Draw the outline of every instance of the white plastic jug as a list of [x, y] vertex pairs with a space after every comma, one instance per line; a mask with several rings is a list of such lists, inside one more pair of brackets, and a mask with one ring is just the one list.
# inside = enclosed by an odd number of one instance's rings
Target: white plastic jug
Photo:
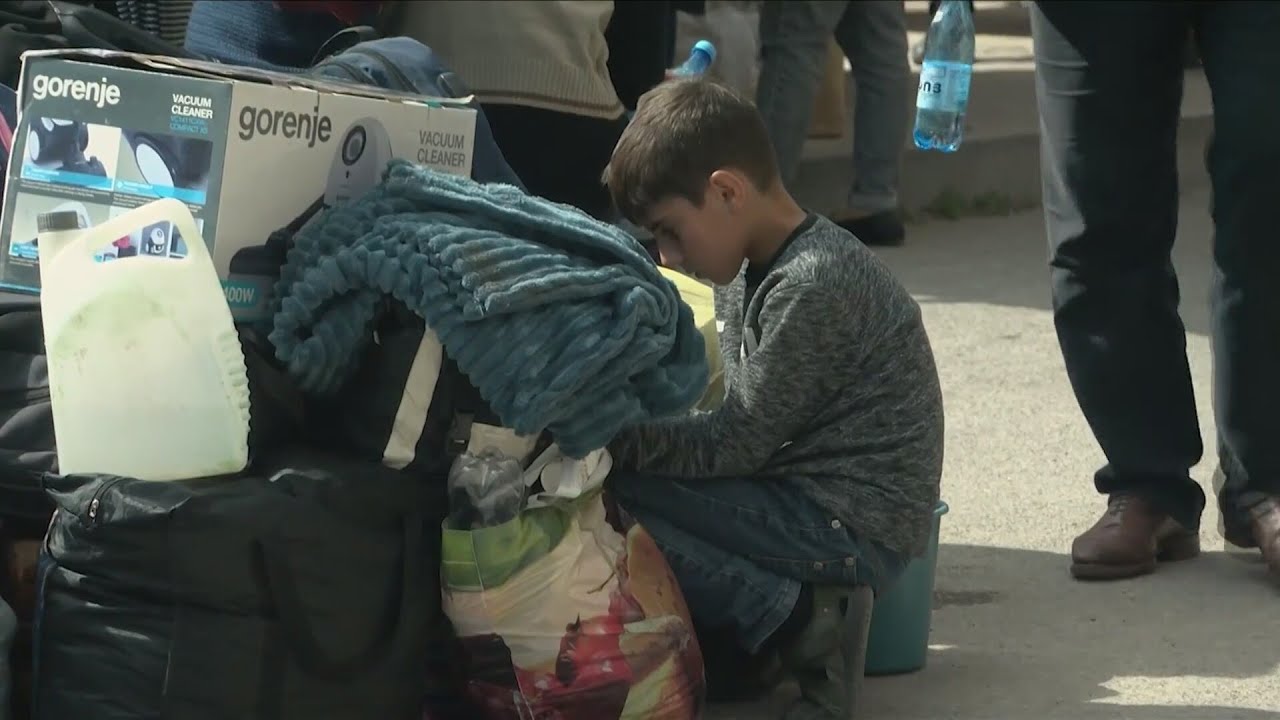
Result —
[[[163, 198], [75, 234], [60, 231], [41, 255], [42, 313], [59, 468], [62, 473], [116, 474], [146, 480], [178, 480], [239, 472], [248, 459], [249, 395], [245, 361], [225, 298], [206, 246], [185, 203]], [[103, 247], [141, 247], [135, 256], [103, 261]]]

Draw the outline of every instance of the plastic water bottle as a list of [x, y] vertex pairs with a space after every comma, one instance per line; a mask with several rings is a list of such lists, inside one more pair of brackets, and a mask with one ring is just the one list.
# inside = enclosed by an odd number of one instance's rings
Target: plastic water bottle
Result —
[[953, 152], [961, 145], [975, 52], [975, 32], [972, 14], [966, 0], [943, 0], [928, 29], [917, 98], [917, 113], [913, 136], [915, 144], [920, 149]]
[[672, 71], [673, 75], [679, 77], [694, 77], [703, 75], [712, 65], [716, 57], [716, 50], [712, 42], [704, 39], [696, 42], [691, 50], [689, 57], [679, 66]]
[[[696, 42], [691, 50], [689, 57], [680, 65], [670, 71], [670, 77], [689, 78], [702, 76], [714, 63], [716, 56], [716, 50], [713, 43], [704, 39]], [[626, 114], [629, 121], [634, 116], [634, 112], [629, 110]]]

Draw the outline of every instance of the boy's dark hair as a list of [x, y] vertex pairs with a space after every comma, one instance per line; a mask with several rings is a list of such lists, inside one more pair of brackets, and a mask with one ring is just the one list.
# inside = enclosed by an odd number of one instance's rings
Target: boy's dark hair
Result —
[[681, 197], [700, 207], [711, 173], [729, 167], [745, 174], [759, 191], [767, 190], [778, 178], [777, 160], [762, 119], [753, 104], [727, 87], [702, 79], [673, 79], [654, 88], [640, 97], [635, 115], [617, 143], [603, 179], [619, 212], [631, 222], [643, 222], [643, 215], [655, 204], [671, 197]]

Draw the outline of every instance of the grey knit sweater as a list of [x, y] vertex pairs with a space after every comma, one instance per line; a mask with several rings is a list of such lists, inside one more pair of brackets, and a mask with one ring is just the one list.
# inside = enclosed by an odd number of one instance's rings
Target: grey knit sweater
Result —
[[849, 233], [824, 218], [810, 217], [767, 268], [749, 268], [731, 285], [715, 290], [727, 389], [724, 403], [717, 411], [697, 413], [630, 429], [610, 446], [618, 462], [651, 473], [689, 479], [748, 476], [791, 485], [826, 508], [858, 536], [876, 541], [895, 551], [917, 556], [926, 546], [938, 497], [943, 455], [943, 407], [937, 371], [918, 305], [880, 260]]

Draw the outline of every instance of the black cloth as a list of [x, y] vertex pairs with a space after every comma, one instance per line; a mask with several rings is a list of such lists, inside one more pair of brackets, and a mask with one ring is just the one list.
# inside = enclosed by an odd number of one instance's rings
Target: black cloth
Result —
[[0, 4], [0, 84], [17, 89], [21, 54], [27, 50], [69, 48], [97, 48], [173, 56], [188, 56], [183, 50], [102, 10], [83, 4], [53, 0], [15, 0]]
[[0, 293], [0, 522], [9, 536], [17, 538], [40, 538], [47, 526], [53, 506], [41, 489], [40, 480], [42, 474], [56, 469], [57, 464], [47, 364], [38, 297]]
[[1180, 292], [1171, 257], [1179, 210], [1177, 139], [1183, 79], [1182, 55], [1189, 30], [1195, 34], [1214, 99], [1215, 136], [1207, 156], [1215, 224], [1211, 323], [1192, 331], [1210, 333], [1214, 355], [1214, 402], [1222, 456], [1233, 457], [1219, 501], [1229, 527], [1243, 522], [1242, 510], [1265, 493], [1280, 493], [1280, 291], [1280, 247], [1274, 209], [1280, 194], [1280, 97], [1274, 92], [1280, 66], [1280, 3], [1039, 2], [1032, 13], [1043, 142], [1044, 203], [1048, 221], [1055, 326], [1075, 395], [1108, 461], [1095, 477], [1098, 491], [1144, 493], [1188, 528], [1198, 527], [1205, 496], [1188, 472], [1202, 457], [1202, 444], [1186, 351], [1186, 330], [1178, 311]]
[[608, 70], [615, 89], [625, 107], [634, 110], [640, 96], [663, 81], [666, 70], [672, 65], [675, 42], [675, 10], [670, 1], [617, 2], [605, 34], [608, 51]]
[[483, 108], [503, 156], [531, 193], [551, 200], [575, 206], [599, 219], [610, 219], [614, 214], [610, 196], [602, 181], [602, 174], [627, 123], [625, 116], [610, 120], [517, 105], [501, 104], [485, 104]]
[[[500, 423], [452, 359], [441, 353], [440, 368], [430, 376], [412, 374], [426, 334], [425, 322], [396, 301], [384, 310], [377, 324], [377, 341], [369, 344], [355, 373], [335, 395], [310, 399], [307, 433], [325, 446], [370, 462], [388, 462], [387, 447], [408, 417], [410, 425], [422, 424], [410, 442], [412, 454], [394, 461], [402, 472], [444, 484], [457, 448], [452, 447], [456, 415], [464, 412], [479, 422]], [[429, 397], [425, 407], [420, 403]]]
[[706, 10], [705, 0], [673, 0], [670, 4], [673, 10], [695, 15], [704, 15]]

